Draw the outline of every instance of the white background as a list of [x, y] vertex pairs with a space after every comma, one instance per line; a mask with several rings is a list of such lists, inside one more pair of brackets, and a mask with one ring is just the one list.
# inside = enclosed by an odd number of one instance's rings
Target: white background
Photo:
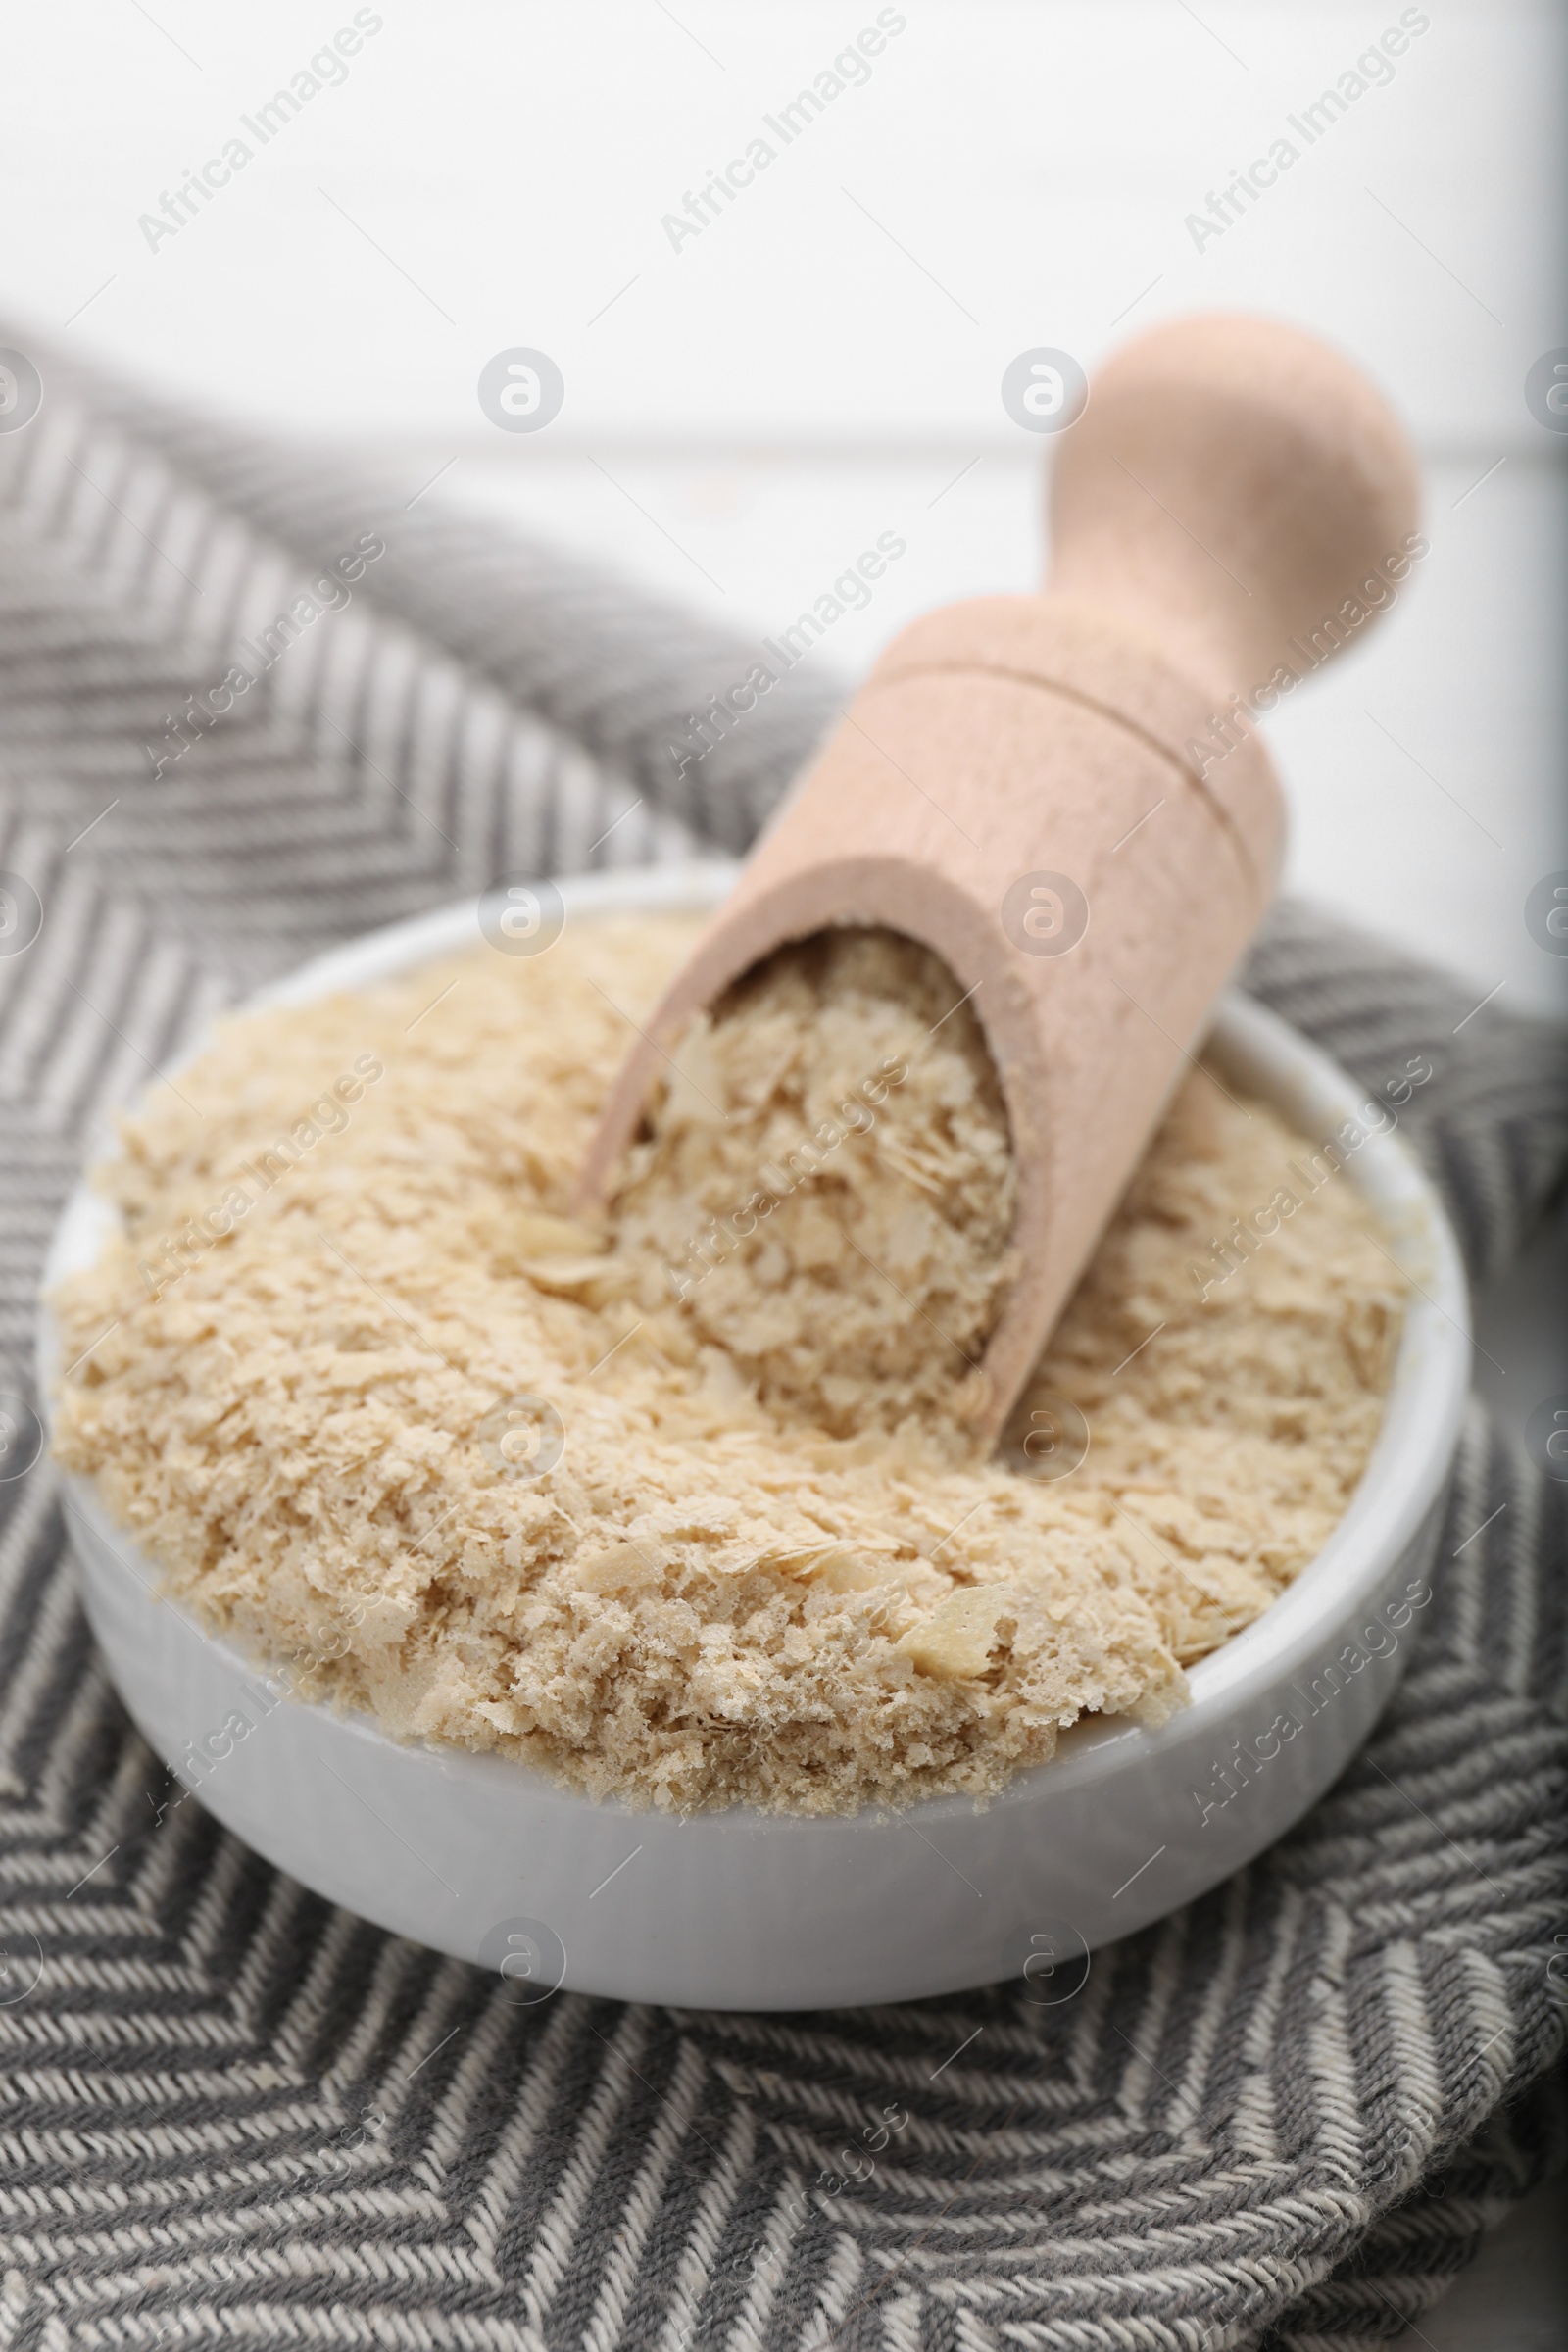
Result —
[[[674, 249], [661, 221], [877, 17], [870, 0], [745, 6], [627, 0], [574, 7], [388, 0], [359, 55], [185, 226], [151, 249], [137, 222], [354, 17], [342, 0], [275, 0], [263, 11], [170, 0], [89, 0], [12, 19], [0, 124], [8, 227], [0, 298], [12, 325], [277, 431], [383, 450], [440, 496], [507, 511], [761, 634], [790, 619], [884, 529], [906, 536], [909, 553], [810, 658], [856, 673], [908, 614], [951, 596], [1034, 583], [1043, 562], [1039, 442], [1008, 421], [997, 389], [1007, 360], [1043, 343], [1094, 360], [1140, 326], [1198, 306], [1240, 305], [1284, 315], [1340, 342], [1393, 394], [1427, 461], [1433, 556], [1390, 621], [1273, 727], [1295, 812], [1289, 881], [1450, 964], [1518, 1007], [1553, 1002], [1568, 971], [1526, 934], [1522, 902], [1540, 874], [1568, 863], [1559, 807], [1564, 443], [1531, 419], [1521, 388], [1531, 361], [1568, 338], [1562, 295], [1564, 21], [1557, 7], [1437, 0], [1403, 57], [1238, 223], [1198, 250], [1184, 220], [1401, 17], [1392, 0], [1368, 6], [910, 0], [882, 56], [705, 231]], [[474, 383], [486, 359], [516, 344], [543, 347], [564, 370], [565, 407], [537, 437], [501, 434], [480, 415]]]
[[[417, 488], [514, 515], [760, 636], [787, 622], [886, 529], [909, 551], [808, 659], [858, 673], [905, 618], [948, 597], [1033, 585], [1043, 566], [1039, 444], [1008, 421], [997, 390], [1006, 363], [1029, 346], [1065, 347], [1086, 365], [1158, 318], [1214, 305], [1271, 311], [1334, 339], [1382, 382], [1409, 423], [1426, 465], [1433, 555], [1388, 622], [1274, 724], [1294, 815], [1289, 881], [1525, 1007], [1561, 1003], [1568, 969], [1527, 935], [1523, 901], [1539, 875], [1568, 865], [1561, 803], [1565, 441], [1532, 420], [1521, 388], [1531, 363], [1568, 340], [1563, 261], [1564, 13], [1539, 0], [1435, 0], [1390, 84], [1370, 90], [1226, 233], [1198, 250], [1184, 222], [1400, 18], [1401, 6], [1152, 0], [911, 0], [865, 85], [846, 90], [717, 221], [674, 251], [661, 221], [877, 17], [875, 1], [386, 2], [359, 56], [177, 233], [150, 248], [137, 222], [354, 18], [353, 1], [61, 0], [9, 18], [0, 104], [0, 309], [8, 340], [65, 348], [270, 431], [388, 456]], [[1537, 2197], [1418, 2337], [1441, 2349], [1551, 2341], [1560, 2202]], [[1512, 1422], [1567, 1376], [1545, 1288], [1565, 1244], [1522, 1264], [1488, 1307], [1485, 1341], [1514, 1374], [1489, 1383]], [[567, 384], [562, 415], [537, 437], [497, 432], [474, 395], [484, 362], [519, 344], [549, 351]]]

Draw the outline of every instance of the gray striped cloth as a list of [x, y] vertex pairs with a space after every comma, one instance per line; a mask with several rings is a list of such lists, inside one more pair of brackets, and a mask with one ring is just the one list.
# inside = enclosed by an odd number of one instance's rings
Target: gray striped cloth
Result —
[[[77, 1609], [46, 1461], [0, 1482], [0, 2347], [289, 2345], [684, 2351], [690, 2346], [952, 2352], [1364, 2345], [1420, 2312], [1506, 2206], [1564, 2157], [1558, 2074], [1568, 1945], [1562, 1801], [1563, 1490], [1475, 1412], [1468, 1423], [1420, 1647], [1378, 1736], [1310, 1817], [1252, 1867], [1189, 1909], [1099, 1955], [1077, 1999], [1040, 2009], [1009, 1985], [902, 2008], [782, 2018], [676, 2012], [562, 1994], [538, 2010], [508, 2005], [493, 1979], [332, 1910], [183, 1804], [117, 1703]], [[228, 433], [80, 376], [32, 347], [45, 394], [35, 417], [0, 434], [0, 862], [42, 906], [37, 939], [0, 960], [0, 1386], [24, 1436], [32, 1301], [45, 1239], [95, 1124], [217, 1007], [343, 935], [482, 888], [497, 872], [629, 863], [746, 844], [834, 710], [834, 693], [797, 672], [682, 775], [666, 749], [695, 708], [750, 665], [751, 649], [418, 493]], [[1498, 1270], [1545, 1204], [1566, 1157], [1561, 1041], [1492, 1006], [1454, 1033], [1467, 1000], [1448, 980], [1287, 905], [1251, 961], [1250, 986], [1369, 1083], [1417, 1052], [1438, 1071], [1408, 1126], [1446, 1192], [1475, 1273]], [[347, 607], [273, 628], [328, 562], [379, 539]], [[176, 720], [270, 631], [280, 650], [210, 729]]]

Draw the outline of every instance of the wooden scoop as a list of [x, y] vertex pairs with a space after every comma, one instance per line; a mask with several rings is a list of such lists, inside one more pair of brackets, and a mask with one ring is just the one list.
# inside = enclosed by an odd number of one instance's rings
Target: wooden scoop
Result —
[[581, 1173], [581, 1205], [601, 1206], [663, 1056], [690, 1016], [774, 949], [832, 925], [888, 926], [936, 950], [972, 998], [1004, 1089], [1019, 1177], [1014, 1242], [1022, 1264], [986, 1347], [976, 1436], [996, 1441], [1271, 896], [1282, 849], [1284, 805], [1270, 760], [1249, 723], [1367, 625], [1420, 554], [1418, 477], [1406, 438], [1379, 395], [1344, 359], [1300, 332], [1248, 317], [1207, 316], [1157, 327], [1108, 362], [1061, 444], [1054, 475], [1054, 555], [1047, 593], [980, 598], [931, 612], [895, 638], [826, 747], [793, 791], [617, 1076]]

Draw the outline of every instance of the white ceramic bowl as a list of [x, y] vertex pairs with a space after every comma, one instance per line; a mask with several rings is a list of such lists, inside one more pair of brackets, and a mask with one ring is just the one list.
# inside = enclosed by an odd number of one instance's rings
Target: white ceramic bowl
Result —
[[[687, 2006], [795, 2009], [902, 2000], [1022, 1976], [1029, 1997], [1047, 2004], [1077, 1989], [1091, 1948], [1134, 1931], [1222, 1881], [1291, 1826], [1340, 1772], [1392, 1693], [1416, 1628], [1469, 1376], [1468, 1298], [1455, 1246], [1433, 1190], [1395, 1134], [1368, 1139], [1344, 1175], [1415, 1283], [1384, 1424], [1362, 1483], [1329, 1544], [1264, 1616], [1192, 1670], [1190, 1706], [1156, 1731], [1109, 1722], [1078, 1726], [1050, 1764], [1023, 1773], [988, 1804], [951, 1797], [845, 1818], [774, 1817], [740, 1808], [679, 1820], [586, 1798], [497, 1756], [397, 1743], [368, 1719], [274, 1696], [249, 1662], [156, 1593], [156, 1577], [81, 1480], [66, 1481], [70, 1528], [91, 1622], [124, 1703], [158, 1755], [176, 1764], [212, 1813], [297, 1880], [388, 1929], [499, 1970], [517, 2001], [544, 1998], [555, 1986]], [[1312, 1139], [1333, 1134], [1364, 1093], [1284, 1023], [1235, 996], [1223, 1003], [1209, 1046], [1236, 1084], [1272, 1102]], [[376, 932], [315, 961], [256, 1003], [299, 1003], [407, 970], [480, 937], [468, 903]], [[562, 885], [569, 915], [716, 903], [733, 869], [712, 865], [586, 878]], [[66, 1208], [48, 1259], [46, 1285], [93, 1261], [113, 1212], [81, 1187]], [[39, 1341], [47, 1396], [54, 1342], [46, 1313]]]

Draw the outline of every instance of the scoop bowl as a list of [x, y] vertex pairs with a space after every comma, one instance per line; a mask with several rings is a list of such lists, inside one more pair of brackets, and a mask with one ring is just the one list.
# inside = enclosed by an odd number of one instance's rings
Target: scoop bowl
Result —
[[[740, 1807], [681, 1818], [583, 1796], [501, 1756], [397, 1742], [368, 1718], [278, 1695], [261, 1667], [158, 1593], [158, 1574], [80, 1478], [63, 1479], [69, 1531], [88, 1617], [111, 1675], [137, 1728], [214, 1816], [294, 1879], [388, 1930], [497, 1971], [519, 2004], [547, 1999], [560, 1986], [610, 1997], [740, 2010], [803, 2010], [938, 1995], [1010, 1978], [1044, 2005], [1079, 1989], [1095, 1947], [1137, 1930], [1221, 1882], [1289, 1829], [1340, 1773], [1393, 1693], [1429, 1600], [1438, 1525], [1469, 1381], [1469, 1306], [1459, 1255], [1439, 1199], [1397, 1134], [1371, 1135], [1346, 1168], [1374, 1231], [1413, 1280], [1386, 1417], [1359, 1488], [1326, 1546], [1264, 1615], [1190, 1671], [1191, 1704], [1156, 1730], [1111, 1721], [1080, 1724], [1050, 1763], [1022, 1773], [990, 1801], [941, 1798], [836, 1818], [768, 1815]], [[1233, 1085], [1265, 1099], [1309, 1137], [1333, 1133], [1365, 1093], [1286, 1024], [1235, 994], [1224, 999], [1206, 1047]], [[407, 972], [481, 938], [476, 907], [468, 902], [381, 930], [320, 957], [253, 1004], [298, 1004]], [[718, 863], [563, 881], [565, 919], [715, 906], [732, 884], [734, 868]], [[116, 1213], [82, 1183], [65, 1208], [46, 1263], [45, 1290], [95, 1261]], [[49, 1396], [58, 1352], [47, 1306], [39, 1330], [40, 1394]]]

